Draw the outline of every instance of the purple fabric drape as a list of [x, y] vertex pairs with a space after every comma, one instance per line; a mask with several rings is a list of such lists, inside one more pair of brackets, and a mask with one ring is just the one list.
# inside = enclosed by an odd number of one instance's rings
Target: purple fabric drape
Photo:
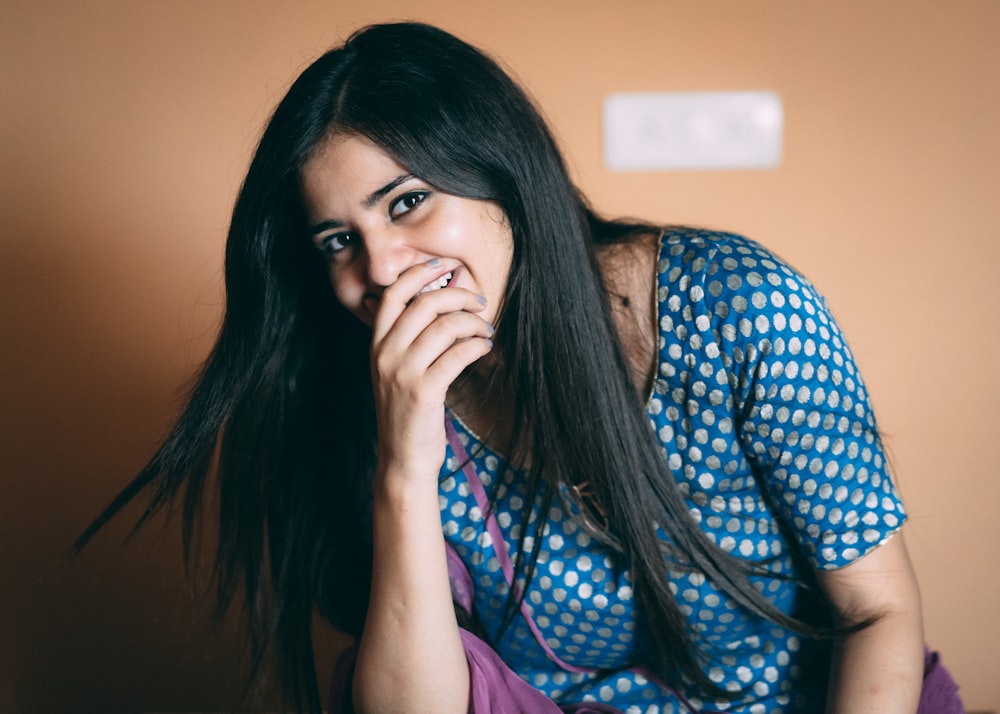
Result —
[[925, 649], [925, 658], [924, 679], [919, 706], [917, 714], [965, 714], [965, 709], [958, 693], [958, 686], [946, 668], [941, 664], [939, 654], [929, 649]]
[[[551, 700], [519, 677], [503, 662], [497, 653], [482, 640], [463, 630], [461, 634], [470, 668], [470, 714], [523, 714], [527, 712], [542, 714], [562, 714], [562, 710]], [[578, 713], [604, 711], [617, 712], [617, 709], [585, 710]]]
[[[620, 714], [620, 710], [608, 705], [594, 703], [570, 705], [561, 708], [514, 673], [491, 647], [467, 631], [462, 630], [461, 635], [470, 671], [470, 698], [468, 711], [472, 714]], [[332, 677], [329, 704], [330, 714], [355, 714], [351, 694], [351, 684], [357, 653], [357, 645], [352, 645], [345, 650], [337, 661]]]

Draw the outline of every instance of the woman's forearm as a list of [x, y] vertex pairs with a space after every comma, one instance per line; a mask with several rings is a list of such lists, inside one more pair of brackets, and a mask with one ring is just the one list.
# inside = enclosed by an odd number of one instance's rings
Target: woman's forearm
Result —
[[836, 648], [831, 678], [830, 695], [827, 708], [828, 714], [838, 714], [874, 712], [881, 714], [914, 714], [917, 710], [922, 684], [924, 654], [920, 615], [919, 611], [889, 613], [867, 629], [849, 636]]
[[353, 683], [354, 705], [359, 712], [466, 712], [468, 708], [469, 671], [452, 604], [436, 489], [430, 490], [405, 478], [394, 479], [391, 474], [381, 474], [376, 480], [374, 508], [374, 557], [370, 605], [360, 646]]
[[882, 714], [914, 714], [917, 710], [923, 681], [924, 642], [919, 588], [901, 534], [897, 534], [887, 542], [843, 570], [821, 573], [820, 578], [843, 625], [863, 621], [869, 617], [877, 618], [873, 624], [845, 638], [835, 649], [827, 708], [829, 714], [860, 714], [871, 712]]

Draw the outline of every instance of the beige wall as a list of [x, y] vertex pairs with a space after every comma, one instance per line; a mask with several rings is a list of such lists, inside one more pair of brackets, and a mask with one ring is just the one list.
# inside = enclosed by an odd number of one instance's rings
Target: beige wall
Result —
[[[907, 536], [924, 593], [928, 639], [945, 653], [971, 708], [1000, 708], [998, 663], [1000, 560], [992, 540], [1000, 492], [996, 455], [1000, 384], [994, 290], [998, 286], [1000, 163], [1000, 4], [993, 0], [814, 3], [801, 0], [437, 1], [331, 0], [278, 5], [268, 2], [4, 2], [0, 7], [0, 375], [0, 480], [0, 710], [13, 712], [174, 710], [201, 711], [224, 708], [238, 694], [239, 644], [230, 631], [204, 634], [207, 606], [182, 579], [174, 528], [154, 525], [122, 549], [127, 522], [118, 522], [76, 563], [63, 558], [69, 541], [144, 461], [175, 409], [180, 386], [209, 348], [220, 311], [220, 263], [228, 211], [261, 123], [291, 77], [311, 58], [363, 22], [413, 16], [440, 24], [498, 53], [536, 95], [561, 138], [576, 176], [598, 207], [608, 212], [737, 229], [768, 244], [809, 274], [827, 295], [848, 334], [868, 380], [911, 515]], [[601, 99], [612, 90], [771, 89], [782, 94], [786, 112], [786, 154], [781, 168], [769, 172], [611, 174], [600, 163]], [[324, 636], [323, 669], [340, 641]]]

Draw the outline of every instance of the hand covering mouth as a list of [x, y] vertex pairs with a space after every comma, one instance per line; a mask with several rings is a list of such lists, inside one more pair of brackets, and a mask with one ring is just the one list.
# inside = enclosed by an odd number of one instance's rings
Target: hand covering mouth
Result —
[[[454, 276], [454, 271], [450, 271], [424, 286], [414, 297], [407, 301], [407, 306], [419, 295], [428, 292], [438, 290], [449, 285]], [[377, 295], [370, 293], [364, 296], [363, 301], [369, 312], [373, 315], [377, 312], [381, 298]]]

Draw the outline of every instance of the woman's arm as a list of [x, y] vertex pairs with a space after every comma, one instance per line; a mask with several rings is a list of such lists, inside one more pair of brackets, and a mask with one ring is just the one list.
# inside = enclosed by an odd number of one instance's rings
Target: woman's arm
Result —
[[872, 617], [879, 618], [874, 624], [847, 637], [835, 650], [827, 708], [830, 714], [875, 712], [886, 714], [916, 712], [922, 686], [924, 643], [919, 589], [901, 533], [896, 533], [890, 540], [844, 568], [819, 572], [819, 580], [844, 626]]
[[378, 427], [378, 447], [373, 506], [373, 568], [370, 605], [359, 647], [353, 683], [354, 707], [360, 712], [467, 712], [469, 699], [469, 668], [452, 604], [438, 500], [437, 477], [445, 455], [444, 406], [447, 389], [464, 368], [489, 351], [491, 327], [475, 314], [484, 308], [475, 295], [460, 289], [444, 289], [416, 295], [433, 273], [424, 266], [414, 266], [383, 292], [373, 331], [372, 368]]
[[353, 689], [355, 709], [359, 712], [421, 711], [446, 712], [466, 712], [468, 707], [469, 671], [452, 604], [436, 491], [407, 484], [401, 475], [385, 472], [377, 475], [374, 508], [374, 557], [370, 606], [359, 649]]

